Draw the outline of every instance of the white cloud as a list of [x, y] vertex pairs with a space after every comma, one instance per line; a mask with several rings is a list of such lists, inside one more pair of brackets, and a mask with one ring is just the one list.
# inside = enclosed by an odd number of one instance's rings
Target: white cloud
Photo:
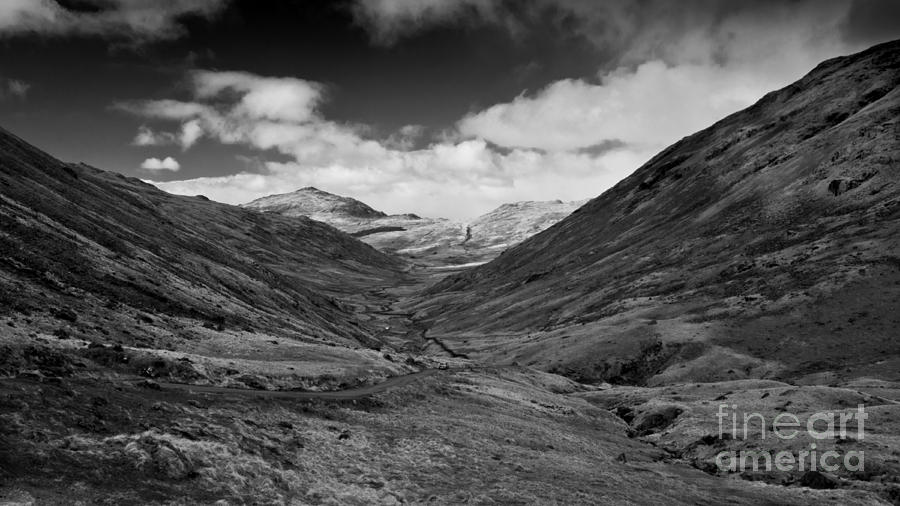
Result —
[[116, 36], [140, 40], [175, 38], [185, 33], [178, 20], [187, 15], [210, 17], [226, 5], [229, 0], [183, 0], [162, 2], [154, 0], [106, 0], [96, 3], [99, 8], [94, 12], [68, 10], [52, 0], [3, 0], [0, 4], [0, 36], [10, 36], [31, 33], [50, 35], [78, 34]]
[[198, 178], [190, 180], [152, 183], [166, 191], [186, 195], [202, 194], [217, 201], [236, 204], [274, 193], [283, 193], [307, 186], [314, 186], [332, 192], [359, 198], [374, 207], [391, 213], [414, 212], [424, 215], [468, 219], [492, 209], [501, 203], [523, 200], [545, 200], [552, 198], [575, 200], [595, 196], [594, 188], [606, 188], [615, 183], [622, 174], [640, 162], [643, 155], [624, 151], [612, 151], [600, 157], [567, 152], [546, 154], [530, 150], [514, 150], [504, 155], [492, 150], [482, 141], [466, 141], [459, 144], [438, 144], [424, 150], [409, 152], [386, 151], [382, 159], [373, 159], [365, 166], [349, 166], [341, 165], [311, 166], [295, 162], [283, 163], [269, 162], [265, 173], [243, 173], [225, 176]]
[[165, 99], [163, 100], [127, 102], [119, 102], [113, 105], [116, 108], [134, 114], [156, 119], [175, 120], [188, 120], [194, 117], [210, 114], [214, 112], [212, 108], [199, 104]]
[[7, 83], [8, 89], [10, 94], [16, 97], [24, 98], [31, 86], [31, 85], [20, 80], [14, 79], [10, 79]]
[[242, 94], [240, 101], [232, 112], [236, 114], [245, 115], [250, 118], [301, 122], [313, 119], [314, 110], [320, 101], [322, 94], [322, 86], [314, 82], [291, 78], [264, 78], [245, 72], [217, 72], [202, 71], [193, 73], [193, 80], [196, 96], [202, 99], [214, 98], [228, 91], [238, 92]]
[[30, 84], [18, 79], [9, 79], [0, 77], [0, 100], [9, 97], [19, 99], [24, 99], [31, 87]]
[[162, 170], [174, 172], [180, 170], [180, 164], [173, 157], [167, 157], [163, 159], [153, 158], [149, 158], [143, 161], [140, 167], [145, 170], [158, 171], [162, 171]]
[[163, 131], [156, 131], [145, 125], [140, 126], [132, 142], [136, 146], [154, 146], [177, 145], [181, 146], [182, 150], [186, 150], [193, 146], [204, 134], [203, 129], [199, 120], [189, 120], [182, 124], [179, 133], [175, 133]]
[[419, 30], [422, 26], [450, 22], [466, 16], [477, 19], [487, 19], [498, 20], [497, 13], [498, 2], [494, 0], [360, 0], [353, 5], [353, 13], [358, 23], [367, 28], [374, 42], [382, 44], [392, 44], [399, 38]]
[[[595, 78], [560, 80], [533, 94], [523, 94], [461, 118], [451, 132], [419, 150], [421, 127], [406, 127], [383, 140], [369, 138], [367, 128], [330, 121], [318, 111], [326, 95], [322, 85], [301, 79], [263, 77], [241, 72], [198, 72], [191, 75], [191, 96], [185, 101], [162, 100], [120, 104], [121, 108], [146, 117], [179, 124], [182, 132], [190, 128], [211, 140], [250, 147], [261, 152], [276, 151], [292, 161], [265, 163], [260, 172], [155, 183], [168, 192], [204, 195], [227, 203], [242, 203], [267, 194], [288, 192], [309, 185], [360, 199], [387, 212], [406, 212], [463, 219], [478, 215], [502, 203], [516, 200], [581, 199], [599, 195], [670, 143], [754, 102], [767, 92], [792, 82], [824, 59], [861, 49], [840, 39], [839, 28], [846, 20], [848, 6], [839, 2], [768, 4], [761, 10], [734, 8], [723, 13], [721, 3], [711, 2], [709, 12], [693, 9], [698, 19], [685, 19], [675, 4], [655, 3], [660, 19], [630, 19], [625, 3], [565, 0], [573, 12], [585, 12], [584, 31], [597, 22], [614, 27], [629, 45], [615, 70], [599, 70]], [[489, 4], [385, 1], [368, 5], [394, 15], [393, 20], [416, 20], [424, 16], [460, 16], [466, 8], [480, 13]], [[610, 12], [609, 5], [627, 11], [620, 19], [606, 20], [591, 11]], [[402, 35], [385, 22], [384, 40]]]
[[182, 125], [178, 141], [184, 150], [185, 150], [191, 147], [201, 138], [204, 133], [199, 120], [191, 120], [186, 122]]
[[[709, 10], [695, 10], [687, 20], [675, 4], [647, 4], [660, 16], [652, 19], [636, 19], [641, 10], [627, 8], [615, 1], [598, 6], [573, 0], [562, 3], [603, 25], [594, 33], [604, 43], [613, 34], [631, 44], [621, 57], [621, 67], [599, 73], [597, 78], [556, 81], [532, 96], [523, 95], [464, 117], [457, 125], [463, 135], [486, 139], [502, 146], [565, 150], [583, 148], [616, 138], [636, 148], [655, 151], [730, 114], [750, 105], [767, 92], [788, 85], [826, 58], [862, 49], [844, 41], [837, 35], [848, 17], [848, 2], [766, 4], [755, 10], [738, 3], [729, 6], [730, 11], [722, 13], [722, 5], [712, 4]], [[580, 29], [590, 30], [591, 22]]]
[[[552, 188], [554, 198], [579, 199], [594, 195], [594, 189], [610, 185], [637, 162], [625, 153], [606, 152], [601, 159], [586, 153], [544, 153], [523, 148], [500, 153], [482, 139], [436, 141], [424, 149], [410, 150], [410, 145], [366, 138], [363, 129], [326, 120], [317, 112], [324, 90], [318, 84], [291, 78], [281, 79], [244, 74], [200, 72], [191, 76], [192, 93], [189, 101], [149, 101], [120, 104], [120, 108], [136, 114], [187, 125], [196, 124], [205, 136], [226, 144], [240, 144], [262, 151], [273, 150], [289, 157], [292, 162], [265, 162], [263, 172], [154, 183], [164, 190], [180, 194], [201, 194], [227, 203], [243, 203], [267, 194], [287, 192], [303, 186], [316, 186], [333, 192], [356, 197], [389, 212], [411, 212], [462, 219], [483, 213], [505, 201], [548, 198], [547, 191]], [[413, 139], [423, 134], [420, 126], [410, 125], [397, 131], [395, 139]], [[263, 90], [274, 90], [267, 98]]]
[[173, 134], [166, 132], [157, 132], [150, 128], [142, 124], [139, 128], [132, 142], [133, 145], [140, 146], [158, 146], [170, 144], [175, 141]]
[[689, 133], [705, 127], [728, 114], [748, 106], [765, 92], [781, 84], [771, 77], [750, 72], [735, 72], [721, 68], [690, 65], [671, 67], [659, 60], [642, 64], [632, 71], [621, 69], [606, 75], [596, 85], [582, 80], [562, 80], [554, 83], [532, 97], [520, 96], [508, 103], [498, 104], [464, 118], [457, 124], [462, 135], [484, 138], [505, 147], [529, 147], [550, 150], [571, 150], [600, 144], [611, 139], [617, 139], [628, 144], [660, 146], [668, 144]]

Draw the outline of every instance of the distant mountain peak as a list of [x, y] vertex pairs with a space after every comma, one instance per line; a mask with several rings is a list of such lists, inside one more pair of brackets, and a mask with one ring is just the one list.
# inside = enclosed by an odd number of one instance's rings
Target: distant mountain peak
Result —
[[290, 193], [270, 195], [253, 201], [243, 205], [243, 207], [274, 212], [288, 216], [305, 216], [327, 222], [329, 217], [336, 217], [346, 219], [373, 218], [386, 217], [385, 213], [374, 209], [362, 202], [352, 198], [333, 194], [309, 185]]
[[425, 255], [439, 264], [445, 256], [451, 264], [462, 264], [480, 263], [496, 256], [503, 250], [552, 225], [575, 211], [585, 201], [565, 202], [558, 200], [513, 202], [504, 204], [467, 223], [440, 218], [429, 218], [410, 213], [387, 215], [351, 198], [332, 194], [310, 186], [290, 193], [266, 196], [244, 205], [247, 208], [294, 217], [303, 216], [327, 223], [339, 229], [356, 236], [379, 249], [418, 258]]

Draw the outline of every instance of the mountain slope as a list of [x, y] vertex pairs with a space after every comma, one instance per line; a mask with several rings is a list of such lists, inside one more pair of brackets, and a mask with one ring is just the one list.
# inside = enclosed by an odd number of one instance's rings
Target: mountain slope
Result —
[[[31, 340], [28, 336], [53, 336], [151, 349], [195, 352], [205, 356], [242, 355], [283, 336], [303, 345], [300, 353], [309, 359], [323, 353], [322, 364], [335, 360], [357, 367], [371, 362], [371, 357], [354, 356], [359, 345], [376, 345], [370, 328], [354, 314], [359, 304], [369, 304], [367, 291], [396, 283], [402, 277], [398, 261], [327, 225], [304, 218], [290, 219], [211, 202], [204, 198], [172, 196], [138, 180], [88, 167], [60, 162], [4, 131], [0, 133], [0, 313], [12, 318], [5, 334], [9, 342], [21, 344]], [[348, 348], [346, 353], [332, 348], [336, 343]]]
[[710, 379], [768, 376], [802, 377], [816, 374], [877, 375], [896, 376], [900, 368], [900, 341], [896, 337], [900, 311], [900, 165], [900, 42], [891, 42], [851, 56], [827, 60], [795, 84], [765, 96], [758, 103], [672, 145], [614, 187], [567, 218], [482, 267], [449, 278], [433, 287], [416, 307], [434, 335], [462, 353], [502, 362], [519, 361], [585, 378], [632, 382], [689, 381], [705, 374]]

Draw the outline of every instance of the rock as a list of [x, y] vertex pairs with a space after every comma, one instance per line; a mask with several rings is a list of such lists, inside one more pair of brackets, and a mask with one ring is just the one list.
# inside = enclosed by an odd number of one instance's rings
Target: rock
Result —
[[268, 382], [266, 378], [258, 375], [249, 374], [245, 374], [240, 376], [236, 379], [245, 385], [249, 388], [259, 390], [266, 390], [268, 386]]
[[141, 445], [137, 441], [132, 441], [126, 445], [123, 451], [125, 455], [133, 461], [136, 468], [140, 469], [150, 461], [150, 455], [142, 449]]
[[613, 411], [616, 416], [620, 418], [627, 423], [631, 423], [634, 419], [634, 412], [632, 408], [625, 406], [619, 406]]
[[17, 375], [18, 378], [30, 379], [32, 380], [41, 381], [44, 379], [44, 375], [40, 371], [36, 370], [23, 370], [25, 371], [20, 371]]
[[677, 417], [682, 413], [683, 409], [673, 406], [668, 406], [645, 416], [638, 424], [635, 428], [640, 435], [646, 435], [663, 430], [672, 424]]
[[829, 182], [828, 191], [832, 193], [835, 197], [839, 195], [845, 190], [841, 187], [844, 181], [840, 179], [836, 179]]
[[806, 487], [816, 489], [833, 489], [838, 487], [840, 483], [839, 479], [835, 476], [817, 471], [808, 471], [800, 478], [800, 485]]
[[22, 490], [17, 490], [8, 490], [0, 492], [0, 503], [4, 506], [32, 506], [37, 504], [36, 499], [30, 494]]
[[75, 312], [70, 309], [66, 308], [58, 308], [53, 312], [53, 316], [59, 319], [71, 322], [75, 322], [78, 320], [78, 316]]
[[146, 379], [136, 383], [136, 386], [152, 390], [161, 390], [161, 387], [158, 382], [154, 381], [150, 379]]
[[786, 473], [774, 471], [745, 471], [740, 474], [741, 478], [748, 481], [754, 481], [768, 483], [768, 484], [785, 486], [789, 484], [791, 480], [790, 476]]
[[193, 473], [192, 465], [175, 450], [165, 445], [159, 445], [153, 452], [151, 456], [156, 470], [160, 474], [168, 478], [177, 480], [184, 479]]

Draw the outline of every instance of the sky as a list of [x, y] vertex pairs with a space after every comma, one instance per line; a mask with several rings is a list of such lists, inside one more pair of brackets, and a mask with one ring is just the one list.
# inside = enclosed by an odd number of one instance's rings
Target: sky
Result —
[[755, 102], [765, 94], [797, 80], [822, 61], [900, 37], [900, 0], [333, 0], [0, 0], [0, 125], [57, 157], [144, 179], [171, 193], [205, 196], [231, 205], [308, 186], [358, 199], [385, 212], [470, 219], [504, 203], [525, 200], [580, 200], [601, 194], [669, 144]]

